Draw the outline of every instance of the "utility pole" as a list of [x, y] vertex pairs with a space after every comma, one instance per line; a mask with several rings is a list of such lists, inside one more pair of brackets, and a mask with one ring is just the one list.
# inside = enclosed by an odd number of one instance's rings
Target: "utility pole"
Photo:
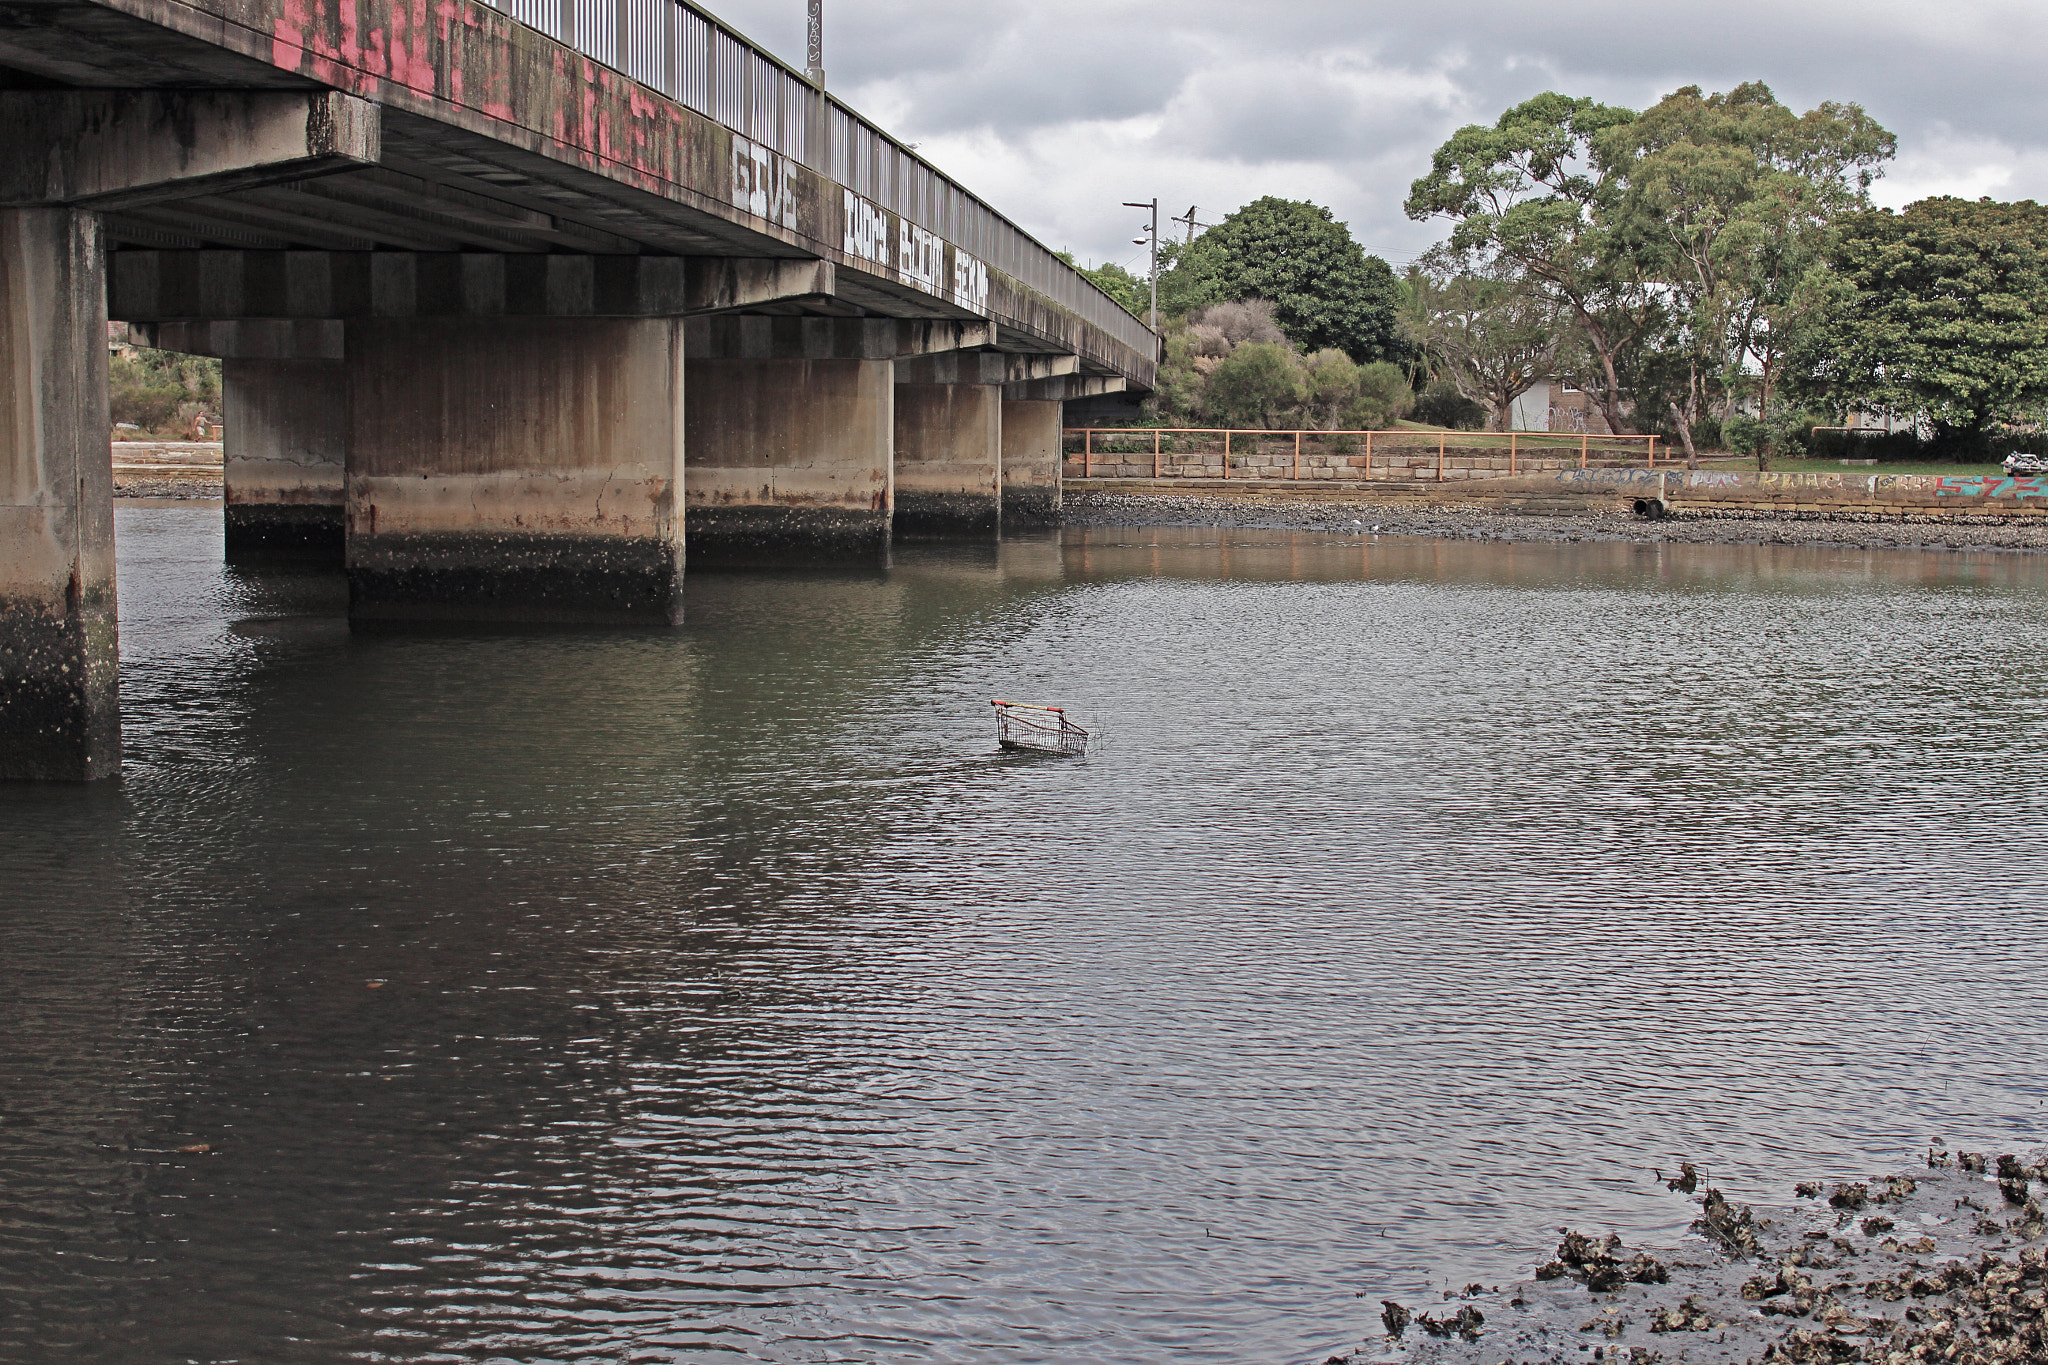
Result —
[[1150, 215], [1147, 236], [1134, 239], [1134, 245], [1149, 245], [1150, 261], [1150, 303], [1149, 326], [1156, 334], [1158, 330], [1158, 256], [1159, 200], [1155, 197], [1149, 201], [1137, 202], [1126, 201], [1124, 206], [1150, 209]]
[[822, 0], [808, 0], [807, 27], [807, 77], [814, 86], [822, 90], [824, 86]]
[[1169, 221], [1186, 224], [1186, 243], [1191, 245], [1192, 239], [1195, 229], [1199, 226], [1209, 226], [1196, 223], [1197, 206], [1191, 205], [1186, 215], [1173, 217]]

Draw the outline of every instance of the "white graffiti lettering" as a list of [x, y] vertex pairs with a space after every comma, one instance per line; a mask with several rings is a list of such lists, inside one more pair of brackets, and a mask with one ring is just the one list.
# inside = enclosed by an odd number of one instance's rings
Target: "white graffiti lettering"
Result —
[[945, 243], [938, 235], [903, 219], [899, 219], [897, 271], [904, 280], [934, 294], [939, 293]]
[[883, 210], [858, 194], [849, 190], [843, 191], [845, 225], [843, 250], [850, 256], [882, 265], [888, 265], [889, 232], [887, 216]]
[[779, 153], [736, 134], [732, 140], [732, 198], [735, 206], [787, 229], [797, 229], [796, 197], [788, 164]]
[[986, 314], [988, 306], [988, 276], [985, 264], [956, 247], [954, 253], [952, 300], [956, 305], [979, 314]]

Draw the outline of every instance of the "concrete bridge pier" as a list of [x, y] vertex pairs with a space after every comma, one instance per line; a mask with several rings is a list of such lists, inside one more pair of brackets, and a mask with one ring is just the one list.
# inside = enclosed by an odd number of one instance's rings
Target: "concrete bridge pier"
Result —
[[1061, 437], [1064, 403], [1058, 399], [1005, 398], [1002, 403], [1001, 424], [1002, 518], [1006, 526], [1039, 526], [1056, 521], [1061, 505]]
[[894, 423], [896, 502], [895, 530], [898, 534], [974, 536], [998, 534], [1002, 517], [1002, 383], [1007, 373], [1004, 354], [979, 351], [906, 361], [896, 365]]
[[697, 565], [764, 566], [879, 560], [888, 550], [895, 506], [896, 366], [899, 357], [940, 354], [988, 342], [991, 332], [984, 322], [732, 315], [694, 319], [688, 325], [687, 474], [690, 558]]
[[[1059, 411], [1069, 386], [1102, 383], [1078, 378], [1079, 357], [1065, 354], [1017, 354], [980, 350], [907, 359], [896, 364], [896, 439], [897, 530], [914, 535], [997, 535], [1006, 519], [1018, 523], [1007, 505], [1012, 489], [1017, 490], [1022, 523], [1047, 521], [1058, 504]], [[1012, 455], [1020, 462], [1014, 476], [1008, 468]], [[1007, 425], [1014, 416], [1019, 428], [1013, 436]]]
[[672, 624], [682, 612], [683, 325], [680, 319], [505, 318], [350, 321], [346, 331], [349, 439], [346, 491], [346, 555], [352, 621], [469, 621]]
[[348, 425], [348, 401], [343, 322], [336, 320], [253, 320], [133, 322], [128, 329], [135, 344], [221, 360], [224, 431], [224, 539], [227, 560], [309, 560], [342, 566], [345, 540], [345, 471]]
[[339, 356], [331, 359], [222, 359], [222, 395], [224, 430], [224, 535], [227, 559], [303, 559], [343, 564], [345, 544], [345, 478], [349, 404], [346, 369]]
[[118, 661], [110, 448], [108, 442], [105, 286], [99, 223], [94, 214], [64, 208], [0, 209], [0, 779], [77, 780], [111, 776], [119, 767]]

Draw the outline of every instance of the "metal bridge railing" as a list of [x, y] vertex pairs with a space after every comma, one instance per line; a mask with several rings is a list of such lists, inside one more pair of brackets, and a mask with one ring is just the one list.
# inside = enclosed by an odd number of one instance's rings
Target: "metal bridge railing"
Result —
[[939, 235], [1148, 357], [1157, 353], [1150, 329], [1029, 235], [866, 120], [688, 0], [486, 0], [511, 16]]

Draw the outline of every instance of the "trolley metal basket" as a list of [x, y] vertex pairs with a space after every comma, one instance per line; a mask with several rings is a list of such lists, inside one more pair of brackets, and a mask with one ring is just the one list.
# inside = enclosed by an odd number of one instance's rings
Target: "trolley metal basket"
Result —
[[1069, 721], [1061, 708], [992, 700], [996, 714], [998, 743], [1004, 749], [1073, 754], [1085, 752], [1089, 732]]

